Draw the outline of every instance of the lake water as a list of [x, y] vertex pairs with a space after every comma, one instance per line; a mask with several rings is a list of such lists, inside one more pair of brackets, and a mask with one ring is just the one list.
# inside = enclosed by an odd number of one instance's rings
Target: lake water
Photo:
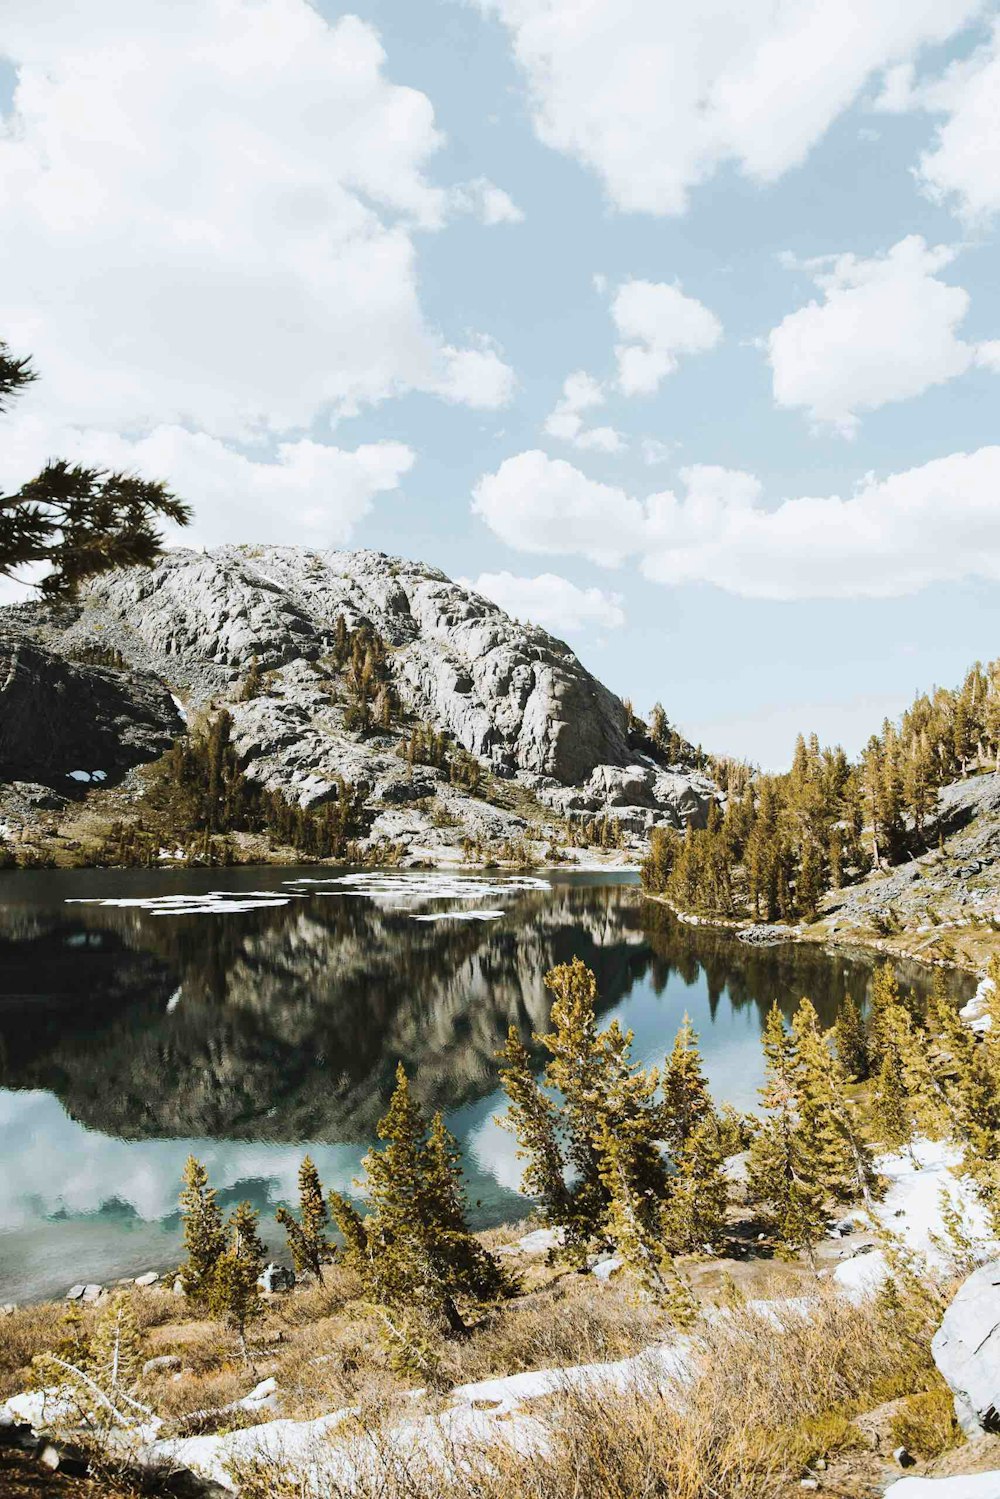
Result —
[[[716, 1097], [749, 1108], [761, 1081], [760, 1028], [772, 999], [788, 1012], [808, 993], [828, 1024], [846, 991], [863, 1000], [872, 970], [869, 959], [790, 944], [756, 950], [719, 933], [680, 925], [662, 907], [643, 899], [632, 875], [550, 873], [529, 877], [398, 874], [347, 876], [312, 869], [32, 872], [0, 873], [0, 1302], [61, 1293], [76, 1280], [99, 1280], [176, 1266], [180, 1236], [176, 1205], [183, 1163], [191, 1151], [206, 1162], [223, 1204], [249, 1198], [269, 1220], [277, 1203], [294, 1198], [298, 1163], [308, 1147], [327, 1186], [349, 1191], [402, 1059], [421, 1102], [444, 1111], [463, 1148], [475, 1222], [483, 1226], [524, 1215], [513, 1139], [500, 1126], [495, 1054], [512, 1022], [526, 1039], [548, 1025], [543, 975], [578, 954], [598, 975], [603, 1019], [617, 1018], [635, 1032], [635, 1056], [645, 1062], [661, 1061], [686, 1010], [695, 1022]], [[972, 985], [957, 978], [955, 997], [966, 998]], [[922, 989], [926, 971], [903, 973]]]

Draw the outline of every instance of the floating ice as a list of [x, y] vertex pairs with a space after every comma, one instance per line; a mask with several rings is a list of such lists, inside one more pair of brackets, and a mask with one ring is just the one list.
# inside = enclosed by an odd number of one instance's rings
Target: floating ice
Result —
[[[501, 909], [482, 909], [471, 903], [533, 891], [551, 889], [548, 880], [535, 876], [515, 875], [492, 878], [477, 876], [460, 876], [445, 872], [391, 873], [382, 872], [323, 878], [303, 877], [286, 883], [302, 894], [313, 893], [324, 896], [365, 896], [384, 910], [406, 912], [415, 920], [430, 922], [453, 920], [498, 920], [505, 914]], [[466, 910], [420, 911], [413, 909], [430, 906], [437, 902], [461, 902], [470, 903]]]
[[243, 912], [261, 908], [286, 906], [291, 901], [292, 895], [273, 892], [234, 892], [216, 891], [202, 895], [190, 894], [140, 897], [68, 898], [66, 904], [90, 904], [105, 907], [134, 908], [146, 910], [157, 916], [173, 916], [193, 914], [222, 914]]

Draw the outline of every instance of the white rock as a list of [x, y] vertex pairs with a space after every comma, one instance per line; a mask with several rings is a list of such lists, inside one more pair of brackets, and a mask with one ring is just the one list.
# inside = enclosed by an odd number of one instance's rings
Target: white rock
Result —
[[150, 1287], [156, 1283], [159, 1279], [159, 1273], [150, 1271], [134, 1278], [134, 1285], [141, 1287]]
[[968, 1436], [985, 1429], [996, 1430], [1000, 1424], [1000, 1260], [995, 1260], [978, 1269], [965, 1280], [946, 1311], [941, 1325], [932, 1341], [932, 1353], [937, 1367], [953, 1393], [957, 1418]]

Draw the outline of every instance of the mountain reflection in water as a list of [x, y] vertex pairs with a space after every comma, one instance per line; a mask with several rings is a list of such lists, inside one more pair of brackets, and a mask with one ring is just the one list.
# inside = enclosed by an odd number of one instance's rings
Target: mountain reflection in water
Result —
[[[183, 1161], [190, 1150], [206, 1161], [224, 1202], [248, 1198], [267, 1213], [294, 1193], [297, 1166], [307, 1145], [328, 1186], [350, 1189], [401, 1059], [423, 1104], [444, 1110], [463, 1147], [476, 1219], [482, 1224], [523, 1215], [513, 1140], [500, 1126], [495, 1055], [512, 1023], [527, 1041], [549, 1021], [544, 973], [578, 955], [597, 973], [604, 1019], [613, 1015], [635, 1031], [635, 1056], [650, 1063], [662, 1058], [686, 1009], [699, 1029], [708, 1075], [719, 1098], [750, 1107], [761, 1078], [759, 1027], [773, 998], [788, 1012], [808, 993], [828, 1024], [845, 992], [864, 998], [871, 962], [794, 944], [757, 950], [705, 929], [684, 926], [641, 896], [631, 876], [550, 874], [531, 880], [395, 875], [383, 888], [316, 883], [317, 871], [316, 870], [18, 872], [0, 877], [0, 1301], [60, 1290], [79, 1277], [98, 1280], [177, 1262], [176, 1198]], [[171, 915], [131, 902], [151, 896], [191, 897], [189, 907]], [[926, 975], [904, 975], [923, 988]]]

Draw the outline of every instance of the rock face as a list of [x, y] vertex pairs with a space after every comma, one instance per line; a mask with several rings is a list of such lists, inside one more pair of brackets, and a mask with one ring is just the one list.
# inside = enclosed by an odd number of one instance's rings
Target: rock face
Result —
[[315, 711], [316, 679], [301, 667], [317, 661], [330, 650], [338, 614], [353, 628], [368, 622], [388, 644], [396, 686], [416, 714], [449, 730], [460, 745], [501, 769], [531, 771], [570, 785], [586, 778], [598, 764], [624, 765], [629, 758], [622, 702], [587, 672], [569, 648], [540, 629], [517, 624], [492, 603], [452, 583], [441, 572], [372, 552], [320, 552], [278, 547], [224, 548], [209, 554], [174, 551], [153, 568], [124, 570], [93, 583], [78, 629], [87, 634], [101, 622], [101, 638], [135, 661], [185, 689], [195, 701], [225, 692], [244, 677], [254, 656], [263, 670], [296, 666], [294, 696], [287, 697], [272, 733], [299, 734]]
[[[457, 845], [464, 834], [482, 843], [516, 839], [523, 833], [525, 797], [568, 820], [608, 815], [637, 836], [656, 823], [703, 825], [715, 788], [706, 777], [660, 763], [630, 737], [623, 703], [587, 671], [569, 647], [540, 629], [519, 624], [490, 602], [428, 567], [368, 551], [318, 551], [270, 546], [170, 552], [153, 567], [123, 570], [93, 581], [76, 607], [54, 611], [38, 606], [0, 611], [0, 780], [40, 781], [73, 792], [68, 772], [101, 770], [109, 776], [160, 753], [184, 729], [172, 692], [184, 699], [189, 713], [225, 703], [233, 719], [233, 742], [247, 775], [306, 808], [336, 797], [341, 777], [360, 791], [370, 815], [370, 843], [395, 842], [434, 856], [439, 844]], [[331, 655], [339, 617], [352, 631], [366, 625], [385, 645], [386, 667], [402, 716], [386, 731], [356, 732], [348, 726], [346, 688]], [[452, 785], [441, 770], [407, 763], [397, 752], [405, 727], [419, 721], [445, 733], [501, 780], [520, 782], [508, 797], [494, 793], [489, 804]], [[96, 651], [123, 664], [121, 670], [82, 666]], [[262, 683], [248, 700], [242, 689], [254, 663]]]
[[965, 1434], [972, 1437], [984, 1431], [1000, 1433], [1000, 1260], [994, 1260], [975, 1271], [962, 1285], [946, 1312], [940, 1328], [932, 1340], [932, 1352], [936, 1365], [954, 1395], [956, 1415]]
[[113, 670], [75, 663], [22, 636], [0, 634], [0, 781], [35, 783], [20, 787], [27, 800], [41, 806], [51, 805], [44, 793], [45, 785], [66, 792], [97, 772], [99, 780], [113, 780], [130, 767], [160, 755], [184, 729], [168, 691], [145, 674]]

